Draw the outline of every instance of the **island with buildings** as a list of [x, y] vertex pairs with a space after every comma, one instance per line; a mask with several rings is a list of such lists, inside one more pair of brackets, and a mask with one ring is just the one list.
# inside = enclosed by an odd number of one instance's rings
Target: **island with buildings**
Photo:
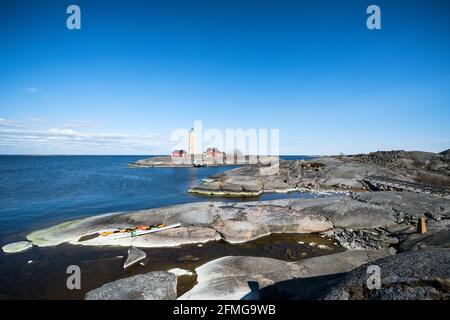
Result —
[[267, 164], [276, 160], [274, 157], [266, 155], [261, 156], [257, 155], [244, 155], [240, 150], [235, 150], [228, 154], [217, 147], [211, 146], [200, 152], [198, 151], [199, 147], [197, 143], [197, 137], [193, 128], [189, 131], [188, 144], [188, 150], [180, 149], [173, 150], [170, 155], [158, 156], [142, 159], [129, 164], [129, 168], [141, 168], [145, 167], [149, 168], [156, 167], [202, 167], [211, 166], [238, 165]]

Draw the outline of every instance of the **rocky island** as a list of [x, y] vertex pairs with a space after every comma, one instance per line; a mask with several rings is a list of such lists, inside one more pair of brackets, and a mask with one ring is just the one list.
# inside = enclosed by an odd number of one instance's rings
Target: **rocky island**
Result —
[[[195, 269], [196, 283], [191, 289], [181, 295], [175, 293], [177, 277], [156, 272], [140, 277], [147, 285], [139, 285], [144, 290], [152, 290], [163, 280], [165, 291], [156, 295], [137, 291], [127, 283], [137, 280], [120, 279], [87, 295], [89, 299], [127, 299], [131, 297], [167, 299], [287, 299], [448, 299], [450, 288], [450, 165], [449, 150], [440, 154], [419, 152], [389, 151], [361, 155], [325, 157], [307, 161], [280, 161], [278, 165], [266, 164], [239, 167], [209, 178], [190, 192], [209, 195], [256, 196], [262, 193], [304, 191], [319, 193], [335, 192], [335, 196], [323, 196], [312, 199], [293, 198], [264, 201], [232, 202], [209, 201], [131, 212], [101, 215], [68, 222], [29, 234], [27, 238], [34, 246], [53, 246], [64, 243], [89, 246], [134, 246], [143, 248], [172, 247], [195, 243], [199, 244], [211, 241], [225, 241], [229, 243], [243, 243], [276, 233], [314, 233], [333, 240], [346, 251], [290, 262], [261, 257], [227, 256], [211, 261]], [[157, 223], [181, 223], [181, 227], [133, 238], [109, 239], [96, 236], [97, 230]], [[368, 264], [381, 267], [381, 289], [368, 290], [366, 286]]]
[[380, 190], [421, 192], [429, 194], [435, 194], [448, 197], [450, 189], [449, 158], [449, 150], [439, 154], [420, 152], [409, 152], [401, 151], [379, 152], [349, 156], [323, 157], [308, 161], [291, 161], [281, 160], [275, 166], [249, 166], [237, 168], [215, 176], [211, 177], [199, 186], [189, 191], [193, 193], [212, 195], [247, 196], [256, 196], [262, 193], [301, 191], [380, 191]]
[[240, 165], [264, 165], [277, 158], [269, 156], [244, 156], [238, 159], [236, 155], [225, 157], [227, 156], [210, 156], [206, 153], [198, 156], [185, 156], [181, 157], [165, 156], [157, 156], [139, 160], [128, 164], [128, 167], [133, 168], [174, 168], [181, 167], [181, 168], [197, 166], [210, 166], [215, 167], [219, 166]]

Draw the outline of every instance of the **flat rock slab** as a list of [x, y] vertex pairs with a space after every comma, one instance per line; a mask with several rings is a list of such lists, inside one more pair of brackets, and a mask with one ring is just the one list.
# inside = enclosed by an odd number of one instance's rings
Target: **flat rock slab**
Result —
[[388, 207], [395, 211], [398, 216], [398, 218], [408, 220], [412, 222], [416, 222], [420, 216], [427, 215], [431, 215], [437, 219], [450, 219], [450, 199], [422, 193], [402, 192], [368, 192], [366, 193], [353, 194], [353, 199], [373, 205], [383, 205], [384, 207]]
[[177, 296], [177, 277], [172, 273], [160, 271], [137, 275], [108, 283], [96, 289], [89, 291], [86, 295], [85, 299], [88, 300], [174, 300]]
[[[29, 234], [26, 238], [38, 246], [52, 246], [64, 243], [80, 245], [99, 245], [149, 247], [171, 247], [185, 244], [200, 243], [222, 239], [231, 243], [247, 242], [274, 233], [307, 233], [322, 232], [335, 228], [351, 229], [356, 230], [395, 226], [400, 218], [412, 217], [412, 221], [426, 210], [433, 210], [438, 217], [446, 218], [450, 211], [450, 200], [431, 195], [424, 194], [395, 192], [370, 192], [363, 195], [355, 195], [328, 197], [311, 199], [283, 199], [277, 200], [229, 203], [217, 202], [201, 202], [126, 213], [108, 214], [71, 221]], [[132, 238], [112, 239], [107, 237], [95, 236], [99, 232], [113, 228], [129, 228], [139, 225], [150, 225], [159, 223], [172, 224], [181, 222], [181, 227]]]
[[33, 245], [30, 241], [19, 241], [17, 242], [11, 243], [6, 245], [2, 247], [3, 252], [8, 253], [18, 253], [26, 251], [31, 249]]
[[[172, 206], [159, 209], [145, 210], [126, 213], [119, 213], [100, 215], [67, 222], [45, 229], [34, 232], [28, 235], [27, 239], [31, 241], [38, 246], [54, 246], [63, 243], [67, 243], [79, 245], [87, 245], [102, 246], [106, 245], [117, 246], [128, 246], [133, 245], [137, 247], [171, 247], [189, 243], [201, 243], [221, 238], [215, 230], [209, 227], [214, 220], [213, 209], [206, 203], [194, 203], [178, 206]], [[166, 230], [132, 238], [113, 239], [99, 236], [91, 237], [103, 230], [118, 228], [130, 228], [139, 225], [152, 225], [162, 223], [169, 225], [175, 223], [181, 223], [182, 227]], [[90, 240], [80, 241], [79, 240], [86, 237]]]
[[440, 231], [440, 232], [422, 235], [417, 233], [411, 234], [403, 241], [399, 244], [399, 251], [403, 252], [433, 247], [448, 248], [450, 251], [450, 230]]
[[315, 286], [313, 291], [310, 285], [299, 285], [299, 279], [313, 278], [320, 282], [320, 277], [340, 275], [346, 273], [363, 264], [391, 254], [391, 250], [355, 250], [336, 254], [302, 260], [294, 263], [269, 258], [238, 256], [230, 256], [217, 259], [203, 265], [196, 269], [198, 284], [178, 299], [183, 300], [196, 300], [211, 299], [224, 300], [272, 298], [282, 298], [289, 299], [302, 297], [306, 299], [317, 294], [316, 289], [324, 290]]
[[143, 251], [133, 246], [131, 246], [128, 250], [128, 255], [126, 260], [124, 263], [123, 268], [126, 269], [146, 259], [146, 253]]
[[330, 300], [426, 300], [431, 299], [448, 300], [450, 293], [450, 249], [438, 248], [420, 250], [403, 253], [377, 260], [372, 263], [380, 268], [381, 274], [381, 288], [369, 290], [366, 283], [368, 277], [367, 270], [367, 266], [362, 266], [349, 273], [339, 285], [331, 290], [323, 299]]

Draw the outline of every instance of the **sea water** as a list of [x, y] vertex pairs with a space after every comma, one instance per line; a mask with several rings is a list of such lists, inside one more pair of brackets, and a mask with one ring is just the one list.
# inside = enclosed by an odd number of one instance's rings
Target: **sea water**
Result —
[[[128, 164], [149, 156], [0, 156], [0, 245], [14, 241], [23, 240], [27, 233], [73, 219], [105, 213], [131, 211], [199, 201], [231, 201], [222, 198], [198, 196], [187, 193], [188, 189], [198, 184], [203, 179], [231, 168], [233, 166], [196, 168], [128, 168]], [[308, 194], [268, 194], [260, 197], [261, 200], [289, 197], [308, 197]], [[306, 159], [306, 156], [290, 156], [286, 159]]]

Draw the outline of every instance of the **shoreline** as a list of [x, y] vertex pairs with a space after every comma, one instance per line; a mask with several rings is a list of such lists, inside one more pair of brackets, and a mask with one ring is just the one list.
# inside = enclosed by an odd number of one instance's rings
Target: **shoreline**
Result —
[[[188, 189], [188, 193], [199, 195], [215, 197], [244, 198], [253, 198], [258, 197], [265, 194], [278, 194], [301, 193], [326, 196], [329, 195], [348, 195], [350, 191], [346, 190], [322, 189], [321, 190], [304, 188], [302, 187], [281, 189], [265, 190], [255, 191], [257, 192], [241, 191], [236, 192], [230, 191], [218, 191], [203, 189], [197, 187], [195, 188]], [[209, 180], [203, 179], [207, 181]]]
[[[208, 196], [236, 197], [245, 199], [272, 193], [306, 192], [319, 195], [343, 195], [338, 197], [329, 196], [308, 199], [292, 198], [273, 200], [232, 202], [204, 201], [137, 211], [107, 214], [69, 221], [30, 233], [26, 237], [37, 248], [61, 246], [66, 244], [115, 250], [119, 247], [132, 246], [154, 250], [173, 249], [188, 246], [208, 246], [222, 241], [228, 245], [245, 245], [266, 237], [282, 237], [298, 234], [330, 239], [346, 250], [344, 255], [334, 254], [323, 256], [339, 264], [339, 268], [346, 274], [366, 262], [378, 259], [394, 259], [398, 256], [416, 257], [423, 255], [433, 267], [438, 260], [429, 255], [431, 251], [450, 247], [450, 202], [446, 187], [421, 184], [417, 177], [422, 177], [426, 174], [437, 182], [446, 181], [445, 175], [440, 175], [419, 163], [414, 163], [414, 170], [388, 161], [383, 165], [371, 163], [372, 158], [362, 160], [358, 158], [340, 158], [332, 157], [303, 161], [281, 161], [277, 170], [265, 170], [262, 175], [259, 166], [243, 166], [203, 179], [200, 186], [188, 190], [189, 193]], [[140, 236], [114, 240], [92, 236], [104, 230], [114, 228], [130, 228], [136, 225], [151, 225], [159, 223], [169, 224], [182, 223], [178, 228]], [[225, 292], [214, 284], [200, 279], [199, 283], [183, 294], [183, 298], [201, 298], [211, 290], [216, 290], [217, 298], [242, 298], [244, 293], [249, 294], [241, 284], [231, 281]], [[246, 263], [251, 258], [235, 256], [211, 261], [195, 269], [200, 273], [211, 266], [222, 268], [231, 260], [233, 264]], [[262, 259], [261, 266], [276, 264], [283, 271], [278, 280], [291, 279], [293, 275], [291, 267], [277, 261]], [[426, 216], [427, 234], [417, 234], [417, 221]], [[250, 268], [244, 278], [248, 280], [263, 270]], [[148, 273], [148, 278], [158, 282], [162, 275]], [[320, 268], [323, 262], [314, 262], [315, 268]], [[241, 279], [239, 275], [230, 275], [231, 279]], [[410, 258], [405, 258], [404, 264], [410, 264]], [[308, 276], [315, 275], [314, 270], [309, 270]], [[358, 257], [356, 264], [349, 263]], [[436, 267], [435, 272], [444, 272]], [[331, 269], [324, 273], [330, 275]]]
[[[254, 240], [272, 233], [307, 233], [327, 231], [331, 228], [331, 224], [323, 217], [311, 215], [299, 216], [282, 213], [284, 207], [301, 199], [291, 199], [287, 200], [273, 200], [246, 202], [220, 202], [212, 201], [198, 202], [124, 213], [118, 213], [106, 214], [69, 221], [44, 229], [35, 231], [27, 235], [27, 240], [39, 247], [58, 245], [64, 243], [87, 246], [128, 246], [132, 244], [139, 247], [167, 247], [188, 244], [194, 244], [217, 240], [223, 240], [230, 243], [240, 243]], [[181, 222], [181, 227], [133, 238], [111, 239], [99, 237], [83, 241], [79, 240], [83, 238], [104, 230], [117, 227], [131, 227], [135, 224], [153, 225], [159, 223], [172, 224]], [[258, 209], [258, 204], [272, 206], [281, 213], [280, 220], [271, 222], [270, 212], [266, 213], [261, 217]], [[245, 222], [230, 220], [230, 215], [239, 215], [242, 208], [246, 208], [255, 216], [256, 220], [248, 221], [244, 229]], [[274, 224], [268, 226], [265, 219]], [[316, 198], [318, 200], [327, 198]]]
[[[264, 237], [242, 244], [230, 244], [223, 241], [211, 241], [201, 245], [195, 244], [188, 244], [176, 247], [156, 248], [141, 248], [146, 252], [149, 263], [144, 267], [138, 265], [123, 271], [123, 263], [126, 258], [127, 247], [99, 246], [79, 246], [68, 244], [62, 244], [50, 247], [36, 247], [32, 250], [19, 254], [0, 254], [0, 259], [3, 263], [8, 262], [8, 272], [0, 273], [0, 280], [3, 285], [0, 295], [9, 292], [9, 298], [34, 299], [84, 299], [86, 293], [109, 282], [139, 274], [155, 271], [168, 271], [175, 268], [192, 272], [192, 275], [178, 275], [178, 296], [190, 290], [197, 282], [196, 269], [204, 264], [224, 256], [249, 256], [266, 257], [291, 262], [302, 259], [342, 252], [344, 248], [334, 245], [334, 241], [314, 235], [304, 234], [292, 234], [286, 235], [278, 234]], [[81, 290], [69, 290], [65, 287], [67, 265], [75, 263], [83, 270], [83, 284]], [[328, 245], [329, 249], [321, 249], [316, 246], [309, 246], [313, 243]], [[17, 274], [13, 282], [10, 276], [12, 273]], [[41, 281], [32, 281], [37, 276]]]
[[[244, 157], [243, 161], [239, 161], [234, 158], [228, 161], [221, 157], [214, 157], [202, 156], [202, 165], [197, 166], [199, 167], [214, 167], [259, 166], [268, 166], [275, 159], [277, 163], [280, 157], [266, 156], [247, 156]], [[176, 168], [197, 167], [193, 158], [189, 159], [188, 157], [176, 158], [169, 156], [156, 156], [148, 158], [142, 159], [127, 164], [129, 168]]]

